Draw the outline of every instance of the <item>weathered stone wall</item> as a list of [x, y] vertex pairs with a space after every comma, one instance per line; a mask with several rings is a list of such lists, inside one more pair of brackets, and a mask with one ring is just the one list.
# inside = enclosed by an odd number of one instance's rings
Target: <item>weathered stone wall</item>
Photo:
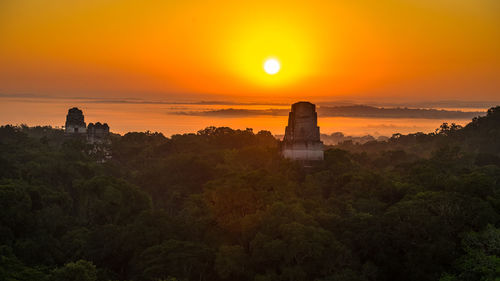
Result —
[[282, 145], [282, 152], [284, 157], [296, 160], [323, 160], [323, 144], [320, 140], [320, 131], [317, 125], [317, 115], [315, 105], [308, 102], [299, 102], [292, 105], [292, 109], [289, 114], [288, 125], [285, 130], [285, 134]]
[[317, 115], [314, 104], [307, 102], [299, 102], [292, 105], [292, 110], [289, 114], [289, 118], [288, 125], [286, 128], [285, 136], [284, 140], [294, 142], [315, 142], [320, 141], [320, 137], [319, 128], [317, 125]]
[[109, 133], [109, 127], [106, 123], [102, 124], [98, 122], [94, 124], [93, 123], [89, 123], [87, 130], [88, 130], [88, 142], [92, 144], [97, 143], [104, 143], [108, 141]]
[[313, 161], [318, 160], [324, 160], [323, 143], [316, 143], [307, 145], [298, 143], [300, 144], [295, 144], [287, 145], [284, 147], [282, 152], [284, 157], [289, 159], [298, 160], [309, 160]]

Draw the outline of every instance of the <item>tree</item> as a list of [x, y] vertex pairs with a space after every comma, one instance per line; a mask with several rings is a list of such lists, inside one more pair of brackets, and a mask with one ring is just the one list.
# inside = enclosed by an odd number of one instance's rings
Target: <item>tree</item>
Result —
[[79, 260], [75, 262], [71, 262], [66, 264], [62, 267], [55, 269], [52, 274], [51, 280], [58, 281], [97, 281], [97, 271], [95, 265], [88, 261], [84, 260]]
[[174, 277], [179, 279], [198, 280], [207, 280], [212, 268], [213, 254], [212, 250], [206, 246], [200, 243], [181, 241], [171, 239], [160, 244], [150, 247], [141, 253], [137, 266], [137, 272], [147, 280], [154, 280], [163, 278]]
[[489, 224], [482, 232], [470, 232], [462, 239], [462, 246], [465, 254], [456, 260], [454, 268], [456, 273], [450, 274], [444, 274], [440, 281], [466, 281], [470, 280], [489, 281], [496, 281], [500, 280], [500, 229]]
[[248, 261], [248, 257], [244, 250], [242, 246], [236, 245], [222, 245], [217, 253], [215, 263], [215, 267], [217, 272], [220, 277], [224, 279], [235, 280], [248, 280], [253, 274]]

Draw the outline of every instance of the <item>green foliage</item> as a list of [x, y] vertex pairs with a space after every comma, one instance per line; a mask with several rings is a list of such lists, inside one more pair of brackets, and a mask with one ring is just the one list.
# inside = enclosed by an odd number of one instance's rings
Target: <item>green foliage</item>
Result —
[[0, 276], [1, 280], [10, 281], [27, 281], [38, 280], [42, 281], [49, 280], [49, 275], [44, 272], [43, 268], [40, 268], [27, 266], [14, 255], [9, 247], [5, 246], [0, 246]]
[[84, 260], [78, 260], [78, 261], [65, 264], [63, 267], [55, 269], [52, 274], [51, 280], [56, 281], [97, 281], [97, 271], [95, 265], [88, 261]]
[[465, 280], [496, 281], [500, 280], [500, 230], [489, 224], [482, 232], [471, 232], [465, 235], [462, 241], [462, 246], [465, 253], [455, 261], [454, 269], [456, 273], [452, 274], [445, 274], [439, 281], [460, 281]]
[[141, 253], [138, 265], [138, 271], [147, 280], [154, 280], [171, 276], [179, 277], [180, 279], [197, 280], [204, 280], [208, 271], [212, 267], [211, 263], [213, 259], [213, 253], [209, 248], [199, 243], [174, 240], [169, 240], [157, 245], [148, 248]]
[[216, 258], [215, 262], [216, 270], [218, 274], [221, 278], [226, 279], [230, 278], [234, 280], [235, 279], [239, 279], [249, 274], [249, 269], [245, 268], [248, 264], [248, 257], [245, 251], [242, 246], [236, 245], [222, 245], [219, 249]]
[[434, 133], [396, 134], [386, 142], [369, 142], [363, 145], [344, 143], [325, 151], [325, 161], [308, 168], [280, 157], [278, 141], [268, 132], [209, 127], [194, 134], [175, 135], [168, 138], [159, 133], [129, 133], [123, 136], [113, 135], [111, 147], [113, 158], [105, 163], [99, 163], [87, 153], [89, 148], [83, 140], [65, 136], [63, 131], [48, 127], [0, 126], [0, 280], [135, 280], [139, 281], [176, 280], [298, 280], [357, 280], [361, 281], [390, 280], [499, 280], [500, 272], [500, 145], [500, 108], [492, 108], [485, 117], [476, 118], [466, 127], [444, 124]]

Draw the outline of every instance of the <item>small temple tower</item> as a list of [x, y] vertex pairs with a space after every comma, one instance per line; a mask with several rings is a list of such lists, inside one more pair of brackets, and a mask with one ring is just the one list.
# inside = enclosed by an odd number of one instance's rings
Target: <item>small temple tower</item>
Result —
[[292, 160], [315, 161], [324, 160], [323, 144], [320, 140], [320, 133], [319, 128], [317, 125], [317, 115], [315, 105], [309, 102], [299, 102], [292, 105], [291, 112], [289, 113], [288, 126], [286, 127], [285, 134], [282, 144], [282, 153], [284, 157]]
[[84, 121], [84, 117], [83, 112], [79, 109], [75, 107], [70, 109], [69, 108], [68, 113], [66, 118], [65, 129], [65, 133], [70, 134], [81, 134], [83, 135], [87, 133], [86, 127], [86, 123]]
[[89, 123], [88, 128], [87, 126], [88, 136], [88, 143], [93, 144], [103, 144], [108, 142], [109, 140], [109, 127], [107, 123], [102, 124], [99, 122], [95, 123]]

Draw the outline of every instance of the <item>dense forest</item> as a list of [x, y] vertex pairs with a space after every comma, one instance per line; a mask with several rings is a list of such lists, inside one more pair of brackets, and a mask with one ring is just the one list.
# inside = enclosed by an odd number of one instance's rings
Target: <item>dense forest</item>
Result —
[[399, 280], [419, 281], [500, 280], [500, 106], [489, 110], [486, 116], [475, 118], [465, 127], [444, 124], [433, 133], [396, 134], [386, 141], [372, 141], [362, 144], [347, 142], [327, 147], [324, 161], [310, 167], [281, 158], [279, 151], [279, 143], [269, 132], [210, 127], [193, 134], [175, 135], [169, 138], [159, 133], [128, 133], [122, 136], [112, 134], [110, 148], [113, 157], [103, 163], [102, 154], [82, 140], [65, 136], [63, 131], [48, 127], [0, 126], [0, 280], [79, 281], [135, 280], [139, 281], [178, 280], [249, 280], [262, 281], [281, 280], [354, 281]]

